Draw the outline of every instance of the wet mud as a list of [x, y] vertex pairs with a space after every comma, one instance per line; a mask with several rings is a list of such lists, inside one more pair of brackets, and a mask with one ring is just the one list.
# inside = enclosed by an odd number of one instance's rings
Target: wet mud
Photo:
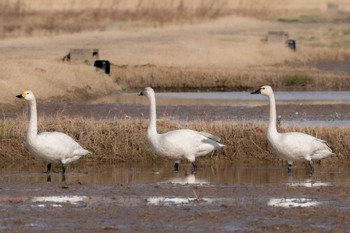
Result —
[[67, 174], [66, 182], [60, 182], [60, 174], [52, 174], [51, 182], [47, 182], [47, 176], [37, 172], [38, 167], [3, 169], [0, 179], [0, 205], [2, 210], [0, 214], [0, 231], [45, 232], [51, 231], [58, 232], [258, 232], [331, 232], [347, 232], [350, 226], [350, 179], [348, 166], [340, 166], [324, 170], [317, 170], [312, 178], [307, 175], [303, 166], [296, 166], [291, 177], [287, 175], [285, 166], [262, 164], [243, 165], [239, 164], [200, 166], [195, 174], [189, 173], [191, 166], [183, 165], [178, 173], [173, 173], [172, 164], [138, 165], [72, 167]]

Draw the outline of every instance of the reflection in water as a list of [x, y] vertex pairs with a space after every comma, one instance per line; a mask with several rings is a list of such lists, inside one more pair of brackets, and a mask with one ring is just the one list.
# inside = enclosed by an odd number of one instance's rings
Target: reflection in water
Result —
[[74, 195], [72, 196], [40, 196], [31, 198], [30, 201], [36, 203], [40, 203], [36, 205], [36, 206], [40, 208], [53, 207], [63, 207], [62, 204], [67, 204], [67, 203], [71, 204], [76, 205], [80, 202], [83, 202], [88, 200], [88, 197], [86, 196], [80, 196]]
[[[317, 170], [313, 180], [309, 179], [307, 171], [304, 166], [296, 166], [291, 177], [289, 177], [285, 168], [285, 164], [277, 164], [261, 163], [257, 164], [227, 163], [219, 163], [208, 165], [202, 164], [199, 160], [199, 166], [195, 175], [191, 174], [191, 163], [183, 163], [183, 169], [178, 173], [173, 173], [173, 165], [171, 161], [154, 164], [120, 164], [114, 165], [82, 166], [82, 168], [71, 166], [66, 175], [66, 182], [71, 183], [80, 183], [84, 184], [88, 183], [103, 184], [137, 184], [160, 183], [187, 184], [205, 185], [208, 184], [214, 185], [219, 184], [239, 184], [237, 185], [245, 184], [258, 185], [273, 184], [277, 185], [282, 184], [293, 186], [316, 187], [334, 185], [345, 185], [350, 186], [350, 170], [347, 164], [329, 168], [325, 167]], [[16, 183], [20, 182], [31, 183], [46, 183], [48, 178], [46, 174], [38, 173], [35, 167], [26, 166], [28, 167], [11, 167], [0, 169], [0, 182], [5, 183]], [[61, 183], [61, 174], [50, 174], [51, 183]]]
[[288, 182], [287, 184], [288, 186], [295, 187], [311, 187], [309, 188], [320, 187], [331, 186], [331, 183], [329, 182], [322, 182], [314, 181], [310, 179], [308, 179], [304, 181]]
[[165, 197], [161, 196], [159, 197], [150, 197], [146, 199], [146, 201], [147, 205], [170, 206], [185, 206], [197, 204], [206, 205], [214, 205], [218, 206], [225, 205], [246, 204], [251, 204], [254, 202], [247, 200], [249, 199], [241, 198], [202, 198], [194, 197], [196, 198], [188, 197]]
[[296, 207], [313, 207], [317, 206], [321, 204], [322, 203], [311, 199], [305, 198], [273, 198], [269, 200], [267, 204], [268, 206], [281, 207], [287, 208]]
[[79, 196], [73, 195], [75, 196], [44, 196], [34, 197], [30, 200], [33, 202], [48, 202], [61, 203], [65, 203], [76, 204], [81, 201], [83, 201], [89, 197], [85, 196]]
[[189, 174], [189, 175], [182, 177], [173, 177], [168, 180], [160, 182], [161, 183], [166, 183], [181, 184], [185, 185], [186, 184], [196, 184], [200, 185], [209, 184], [209, 182], [208, 181], [204, 179], [200, 179], [196, 178], [194, 174]]
[[148, 205], [177, 205], [175, 206], [182, 205], [187, 205], [194, 201], [195, 200], [197, 199], [193, 198], [172, 197], [151, 197], [146, 200]]

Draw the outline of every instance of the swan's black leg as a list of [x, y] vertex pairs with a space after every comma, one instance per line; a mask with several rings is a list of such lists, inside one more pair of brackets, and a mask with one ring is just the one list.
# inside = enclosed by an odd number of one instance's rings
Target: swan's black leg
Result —
[[291, 175], [293, 164], [293, 162], [289, 161], [288, 162], [288, 175]]
[[51, 182], [51, 176], [50, 173], [47, 177], [47, 182]]
[[66, 165], [64, 164], [62, 164], [62, 182], [65, 182], [65, 178], [66, 180], [65, 175]]
[[179, 161], [176, 161], [174, 165], [174, 171], [177, 172], [179, 171]]
[[51, 169], [52, 165], [50, 162], [48, 165], [47, 163], [47, 171], [43, 172], [44, 173], [50, 174], [51, 173]]
[[65, 164], [62, 164], [62, 174], [65, 174], [66, 166]]
[[309, 162], [308, 160], [309, 172], [309, 176], [311, 177], [313, 175], [314, 169], [311, 159]]
[[192, 172], [195, 173], [196, 169], [197, 166], [195, 161], [193, 162], [192, 163]]
[[65, 174], [62, 174], [62, 177], [61, 182], [65, 182], [66, 179]]

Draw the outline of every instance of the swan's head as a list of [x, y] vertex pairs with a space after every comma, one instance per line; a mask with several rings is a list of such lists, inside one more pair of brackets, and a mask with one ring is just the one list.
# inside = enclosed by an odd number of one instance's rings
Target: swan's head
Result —
[[250, 93], [253, 94], [261, 94], [267, 96], [269, 96], [273, 94], [273, 91], [271, 87], [267, 85], [260, 87], [259, 89], [253, 92]]
[[26, 91], [21, 94], [16, 96], [18, 98], [27, 100], [31, 101], [36, 99], [35, 98], [34, 94], [30, 91]]
[[149, 97], [147, 96], [151, 96], [153, 95], [154, 97], [155, 93], [154, 91], [151, 87], [147, 87], [137, 95], [141, 96], [145, 96]]

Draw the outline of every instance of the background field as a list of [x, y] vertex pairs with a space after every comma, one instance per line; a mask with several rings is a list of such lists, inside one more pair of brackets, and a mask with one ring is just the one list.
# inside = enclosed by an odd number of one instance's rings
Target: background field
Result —
[[[350, 2], [346, 1], [292, 1], [288, 2], [275, 0], [263, 1], [215, 1], [211, 0], [195, 1], [176, 0], [154, 1], [149, 0], [133, 1], [44, 1], [40, 0], [26, 1], [8, 0], [0, 4], [3, 9], [0, 14], [0, 34], [1, 68], [0, 66], [1, 103], [15, 103], [13, 96], [24, 90], [32, 89], [40, 99], [58, 100], [65, 99], [83, 100], [121, 90], [137, 90], [141, 87], [152, 86], [157, 90], [226, 90], [251, 90], [263, 84], [271, 84], [275, 89], [300, 90], [350, 90], [349, 73], [341, 69], [323, 70], [317, 65], [321, 62], [348, 62], [350, 58], [349, 21]], [[112, 64], [112, 72], [110, 76], [104, 76], [91, 66], [63, 63], [62, 59], [73, 48], [99, 48], [100, 58], [110, 60]], [[297, 52], [293, 52], [283, 44], [266, 44], [267, 31], [288, 31], [289, 37], [297, 40]], [[337, 4], [338, 8], [335, 12], [329, 9], [328, 3]]]

